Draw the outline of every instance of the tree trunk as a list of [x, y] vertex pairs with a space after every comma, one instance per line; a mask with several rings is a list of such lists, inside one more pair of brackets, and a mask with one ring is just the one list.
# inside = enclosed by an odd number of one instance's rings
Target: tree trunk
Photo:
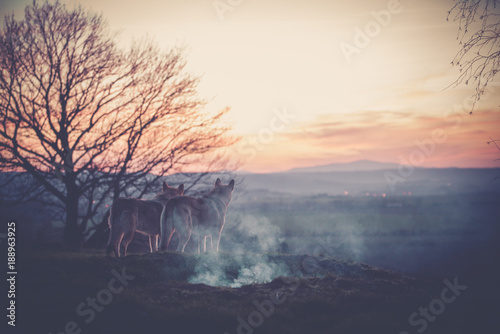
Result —
[[66, 223], [64, 231], [64, 242], [66, 246], [70, 249], [75, 250], [80, 250], [82, 245], [82, 230], [78, 224], [78, 211], [79, 197], [77, 188], [75, 184], [67, 185], [66, 214]]

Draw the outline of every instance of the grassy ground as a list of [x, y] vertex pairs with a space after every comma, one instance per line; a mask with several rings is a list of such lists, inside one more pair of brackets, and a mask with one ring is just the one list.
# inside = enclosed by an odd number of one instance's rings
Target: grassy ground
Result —
[[[346, 262], [324, 257], [318, 258], [277, 254], [234, 254], [204, 255], [165, 253], [133, 255], [118, 259], [105, 256], [100, 252], [74, 253], [51, 251], [30, 251], [20, 255], [17, 292], [18, 310], [16, 332], [21, 333], [280, 333], [414, 333], [424, 325], [411, 326], [408, 321], [409, 316], [440, 296], [445, 284], [442, 280], [424, 280], [354, 262]], [[498, 290], [490, 290], [499, 279], [491, 268], [483, 266], [475, 268], [459, 277], [459, 282], [468, 286], [437, 318], [427, 322], [425, 333], [493, 333], [490, 326], [498, 314], [500, 302]], [[280, 266], [285, 274], [266, 283], [245, 285], [239, 288], [188, 283], [203, 265], [209, 270], [216, 265], [228, 281], [234, 281], [241, 273], [241, 269], [264, 260]]]

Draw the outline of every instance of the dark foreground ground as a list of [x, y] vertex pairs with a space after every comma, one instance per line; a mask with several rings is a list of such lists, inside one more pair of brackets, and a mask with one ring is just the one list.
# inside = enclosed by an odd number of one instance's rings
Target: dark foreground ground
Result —
[[[18, 256], [18, 272], [16, 286], [16, 328], [8, 326], [9, 332], [22, 333], [294, 333], [484, 333], [498, 333], [498, 317], [500, 309], [499, 269], [491, 262], [499, 258], [496, 252], [484, 263], [470, 267], [453, 277], [434, 279], [420, 279], [358, 263], [295, 255], [265, 255], [265, 261], [282, 268], [284, 275], [264, 284], [244, 285], [240, 288], [220, 287], [188, 283], [189, 279], [204, 266], [210, 271], [211, 266], [217, 266], [220, 274], [231, 283], [237, 280], [245, 264], [254, 264], [264, 257], [257, 254], [235, 255], [228, 254], [202, 255], [164, 253], [128, 256], [122, 259], [109, 258], [100, 253], [71, 253], [52, 251], [28, 251]], [[453, 284], [462, 286], [452, 291], [448, 286]], [[413, 322], [409, 323], [409, 317], [415, 312]]]

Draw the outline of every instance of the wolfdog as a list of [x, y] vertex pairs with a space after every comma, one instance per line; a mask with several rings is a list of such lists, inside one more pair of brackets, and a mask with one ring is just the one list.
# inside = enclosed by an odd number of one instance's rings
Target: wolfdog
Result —
[[162, 192], [158, 193], [153, 200], [143, 200], [131, 198], [119, 198], [112, 203], [108, 222], [110, 230], [110, 235], [106, 250], [109, 255], [113, 250], [116, 257], [120, 257], [120, 245], [123, 240], [124, 249], [123, 256], [126, 256], [127, 248], [132, 239], [136, 231], [149, 236], [150, 252], [158, 251], [158, 238], [160, 234], [160, 219], [163, 208], [172, 197], [184, 195], [184, 185], [182, 184], [175, 188], [170, 187], [163, 181]]
[[162, 212], [160, 221], [161, 231], [160, 250], [164, 250], [168, 248], [173, 234], [178, 231], [179, 239], [179, 243], [177, 247], [177, 251], [184, 252], [186, 246], [192, 234], [198, 244], [198, 252], [201, 252], [201, 240], [203, 237], [203, 251], [206, 252], [206, 239], [210, 236], [210, 250], [213, 250], [212, 236], [216, 236], [216, 252], [218, 252], [221, 235], [225, 220], [226, 211], [231, 199], [235, 183], [232, 179], [228, 185], [223, 185], [218, 177], [213, 188], [209, 194], [201, 198], [197, 198], [186, 196], [181, 196], [173, 198], [167, 203]]

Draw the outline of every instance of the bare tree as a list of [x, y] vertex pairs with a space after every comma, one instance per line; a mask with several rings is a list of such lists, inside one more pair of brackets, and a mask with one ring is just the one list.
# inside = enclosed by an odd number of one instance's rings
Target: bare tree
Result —
[[490, 136], [490, 141], [487, 142], [488, 146], [489, 145], [493, 143], [498, 150], [500, 151], [500, 145], [499, 147], [498, 142], [500, 142], [500, 140], [496, 139], [496, 140], [491, 138]]
[[57, 1], [26, 7], [24, 20], [16, 21], [13, 16], [7, 16], [5, 26], [0, 36], [0, 167], [2, 171], [27, 172], [39, 185], [62, 203], [65, 213], [64, 241], [70, 245], [80, 245], [88, 224], [107, 199], [118, 197], [131, 187], [142, 187], [142, 193], [149, 191], [158, 179], [169, 173], [181, 170], [185, 164], [208, 160], [220, 148], [232, 143], [221, 120], [227, 109], [213, 114], [205, 112], [206, 101], [198, 98], [197, 89], [199, 78], [186, 74], [182, 48], [173, 48], [165, 53], [149, 41], [134, 43], [127, 52], [118, 48], [102, 17], [88, 12], [81, 7], [70, 10]]
[[448, 13], [447, 21], [451, 18], [459, 23], [457, 38], [461, 47], [451, 64], [458, 66], [460, 71], [458, 79], [451, 85], [455, 87], [462, 83], [475, 85], [475, 92], [472, 97], [474, 102], [471, 112], [473, 111], [475, 105], [480, 99], [485, 92], [488, 84], [492, 81], [499, 71], [500, 67], [500, 12], [498, 6], [498, 0], [455, 0], [455, 4]]

